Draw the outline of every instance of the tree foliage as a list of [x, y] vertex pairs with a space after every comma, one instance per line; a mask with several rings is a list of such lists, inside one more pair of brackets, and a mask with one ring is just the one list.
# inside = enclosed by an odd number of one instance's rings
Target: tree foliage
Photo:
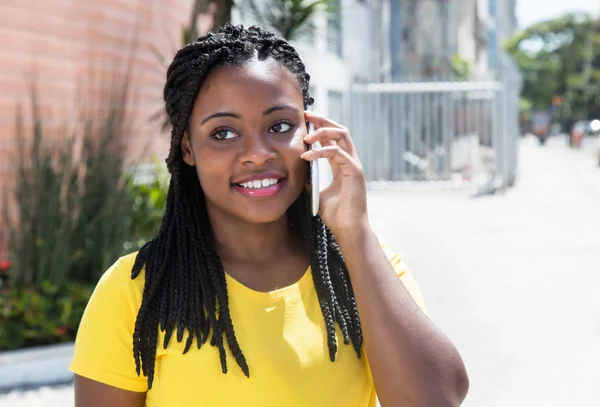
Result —
[[308, 33], [314, 28], [313, 21], [313, 16], [318, 12], [320, 7], [324, 6], [331, 12], [335, 11], [334, 1], [330, 0], [264, 0], [260, 1], [252, 0], [247, 0], [247, 6], [250, 11], [259, 24], [265, 27], [276, 31], [284, 38], [289, 41], [295, 40]]
[[532, 108], [545, 110], [551, 107], [556, 96], [560, 96], [562, 100], [559, 111], [562, 117], [570, 120], [591, 118], [598, 115], [598, 106], [600, 106], [600, 19], [596, 19], [586, 14], [576, 13], [536, 24], [517, 34], [507, 42], [506, 48], [518, 65], [523, 75], [524, 85], [522, 96]]

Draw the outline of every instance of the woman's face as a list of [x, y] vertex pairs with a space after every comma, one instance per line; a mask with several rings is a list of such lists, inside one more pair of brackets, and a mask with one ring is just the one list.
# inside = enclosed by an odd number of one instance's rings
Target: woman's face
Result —
[[289, 207], [299, 196], [307, 181], [308, 163], [299, 157], [305, 150], [303, 139], [307, 132], [304, 116], [303, 96], [297, 78], [276, 61], [269, 59], [262, 61], [254, 59], [239, 67], [227, 67], [219, 68], [209, 74], [198, 93], [189, 123], [189, 134], [185, 134], [182, 145], [183, 158], [186, 163], [195, 167], [206, 198], [207, 208], [211, 216], [227, 217], [251, 223], [264, 223], [276, 221], [284, 215]]

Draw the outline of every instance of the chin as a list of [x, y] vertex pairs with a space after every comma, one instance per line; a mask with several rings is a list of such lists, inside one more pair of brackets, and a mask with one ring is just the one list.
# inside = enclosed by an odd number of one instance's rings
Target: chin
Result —
[[[269, 207], [266, 205], [261, 208], [251, 208], [247, 207], [244, 211], [238, 212], [237, 217], [244, 221], [248, 223], [255, 224], [266, 224], [275, 222], [279, 220], [286, 215], [288, 207], [283, 207], [281, 206], [277, 208]], [[259, 205], [261, 204], [257, 203]]]
[[246, 196], [234, 187], [231, 188], [229, 196], [222, 194], [218, 198], [213, 200], [210, 196], [206, 196], [207, 209], [211, 215], [221, 218], [225, 217], [234, 222], [238, 221], [249, 224], [267, 224], [276, 222], [286, 215], [289, 208], [298, 198], [303, 190], [296, 182], [292, 185], [285, 183], [280, 190], [270, 196], [260, 197], [256, 197]]
[[286, 181], [281, 187], [281, 189], [272, 195], [261, 198], [256, 198], [245, 196], [238, 191], [234, 186], [232, 199], [227, 203], [234, 206], [233, 211], [237, 217], [249, 223], [256, 224], [263, 224], [275, 222], [285, 216], [290, 206], [297, 200], [301, 193], [301, 188], [297, 188], [296, 182], [291, 185]]

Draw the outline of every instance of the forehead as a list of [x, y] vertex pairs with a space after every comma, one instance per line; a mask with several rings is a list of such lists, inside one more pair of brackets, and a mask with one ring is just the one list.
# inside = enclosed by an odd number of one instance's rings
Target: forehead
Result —
[[218, 68], [211, 72], [201, 87], [196, 100], [196, 110], [211, 111], [226, 109], [246, 104], [263, 107], [262, 103], [299, 103], [303, 109], [303, 97], [298, 78], [280, 63], [272, 59], [261, 61], [255, 58], [238, 67], [227, 66]]

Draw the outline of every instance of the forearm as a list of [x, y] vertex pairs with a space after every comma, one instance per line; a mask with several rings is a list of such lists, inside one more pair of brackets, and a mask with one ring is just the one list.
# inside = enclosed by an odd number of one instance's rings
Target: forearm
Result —
[[349, 235], [336, 236], [347, 265], [357, 303], [363, 331], [364, 344], [379, 399], [384, 407], [399, 406], [452, 406], [461, 404], [468, 387], [468, 381], [462, 360], [456, 349], [420, 309], [404, 286], [391, 265], [372, 230], [367, 226]]

